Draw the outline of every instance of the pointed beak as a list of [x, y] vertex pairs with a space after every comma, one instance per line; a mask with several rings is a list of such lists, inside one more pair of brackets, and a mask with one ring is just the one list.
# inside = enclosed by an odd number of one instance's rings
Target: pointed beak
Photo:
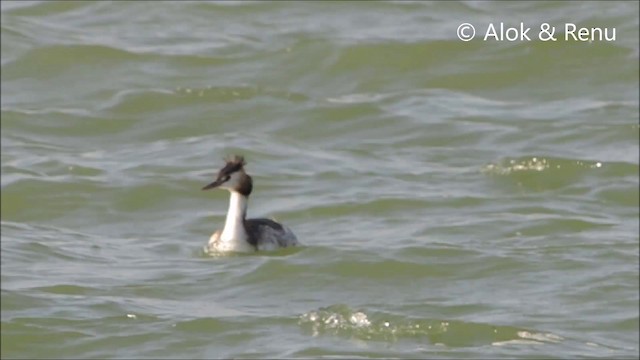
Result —
[[215, 188], [221, 185], [224, 182], [220, 179], [217, 180], [203, 187], [202, 190], [207, 190]]

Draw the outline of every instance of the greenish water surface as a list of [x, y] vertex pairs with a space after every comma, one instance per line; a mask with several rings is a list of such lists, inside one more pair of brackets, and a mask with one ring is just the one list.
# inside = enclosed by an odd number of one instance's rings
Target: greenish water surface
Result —
[[[639, 354], [639, 100], [638, 2], [123, 2], [1, 2], [1, 255], [1, 358], [637, 358]], [[255, 183], [248, 215], [276, 218], [292, 228], [304, 246], [298, 249], [244, 255], [208, 256], [202, 250], [212, 232], [223, 225], [228, 200], [226, 192], [201, 192], [230, 153], [244, 154]], [[616, 41], [540, 41], [536, 36], [541, 23], [616, 29]], [[532, 41], [482, 41], [488, 23], [531, 26]], [[455, 35], [462, 22], [476, 26], [476, 38], [466, 43]]]

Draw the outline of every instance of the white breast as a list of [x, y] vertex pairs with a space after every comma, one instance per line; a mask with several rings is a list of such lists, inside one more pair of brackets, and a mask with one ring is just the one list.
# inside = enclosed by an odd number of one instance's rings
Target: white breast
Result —
[[212, 234], [208, 243], [204, 250], [206, 253], [219, 252], [252, 252], [256, 249], [246, 241], [246, 233], [243, 237], [241, 234], [237, 234], [228, 238], [222, 238], [221, 236], [222, 232], [219, 230]]

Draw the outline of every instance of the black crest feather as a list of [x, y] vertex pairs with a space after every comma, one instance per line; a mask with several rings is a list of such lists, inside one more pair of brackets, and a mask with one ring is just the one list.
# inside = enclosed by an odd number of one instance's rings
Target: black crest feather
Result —
[[246, 165], [246, 161], [245, 161], [243, 156], [237, 155], [231, 155], [224, 159], [226, 165], [222, 168], [221, 173], [224, 174], [231, 174], [237, 171], [239, 171], [243, 169], [244, 165]]
[[230, 164], [242, 166], [246, 165], [246, 162], [243, 156], [239, 155], [231, 155], [224, 159], [224, 161], [228, 164]]

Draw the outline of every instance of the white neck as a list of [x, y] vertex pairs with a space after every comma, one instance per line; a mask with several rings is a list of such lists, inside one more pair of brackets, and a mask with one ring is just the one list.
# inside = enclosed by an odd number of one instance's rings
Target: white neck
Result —
[[227, 242], [246, 241], [247, 236], [245, 231], [243, 222], [246, 213], [248, 198], [241, 194], [235, 191], [230, 191], [230, 201], [225, 223], [220, 239], [223, 242]]

